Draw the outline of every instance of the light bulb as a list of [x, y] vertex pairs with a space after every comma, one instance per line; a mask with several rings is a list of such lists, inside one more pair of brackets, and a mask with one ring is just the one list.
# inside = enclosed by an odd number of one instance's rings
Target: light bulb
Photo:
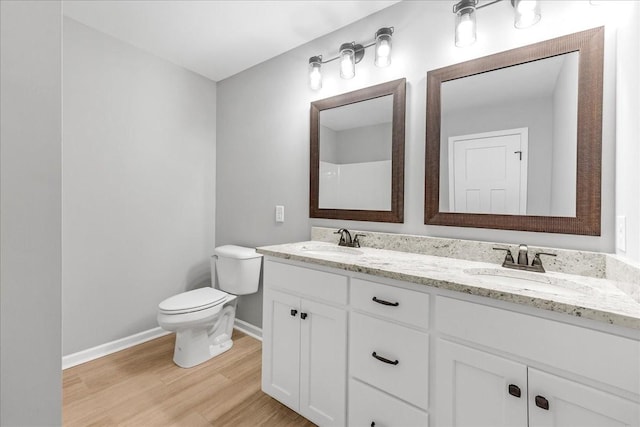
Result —
[[309, 59], [309, 85], [312, 90], [318, 90], [322, 88], [321, 62], [321, 56], [314, 56]]
[[391, 64], [391, 53], [392, 43], [391, 36], [393, 32], [393, 27], [389, 28], [382, 28], [377, 31], [375, 37], [376, 41], [375, 50], [375, 57], [374, 64], [379, 67], [385, 67]]
[[539, 1], [534, 0], [514, 0], [513, 5], [515, 9], [514, 24], [515, 27], [520, 29], [530, 27], [536, 24], [541, 18]]
[[354, 45], [351, 43], [346, 43], [341, 45], [340, 52], [340, 76], [344, 79], [352, 79], [355, 75], [355, 54]]
[[471, 11], [467, 13], [462, 13], [457, 16], [457, 20], [455, 36], [455, 45], [458, 47], [464, 47], [473, 44], [476, 40], [476, 29], [475, 10], [471, 9]]

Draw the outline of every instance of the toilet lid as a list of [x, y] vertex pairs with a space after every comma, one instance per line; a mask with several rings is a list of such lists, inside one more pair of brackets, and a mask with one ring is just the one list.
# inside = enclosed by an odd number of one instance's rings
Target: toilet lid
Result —
[[178, 314], [202, 310], [215, 306], [225, 301], [227, 296], [225, 292], [209, 287], [205, 287], [182, 293], [166, 299], [159, 304], [159, 310], [164, 313], [171, 314]]

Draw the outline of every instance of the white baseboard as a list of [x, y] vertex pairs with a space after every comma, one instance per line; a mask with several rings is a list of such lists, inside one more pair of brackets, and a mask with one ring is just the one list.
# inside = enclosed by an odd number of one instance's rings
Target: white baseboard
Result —
[[[158, 327], [117, 340], [62, 357], [62, 369], [64, 370], [71, 367], [94, 360], [99, 358], [128, 348], [163, 336], [172, 333], [159, 327]], [[234, 328], [256, 339], [262, 341], [262, 329], [239, 319], [235, 319]]]
[[235, 329], [261, 341], [262, 341], [262, 329], [255, 326], [239, 319], [235, 319], [234, 328]]
[[125, 349], [171, 333], [158, 327], [145, 331], [107, 343], [75, 353], [68, 355], [62, 357], [62, 370], [66, 369]]

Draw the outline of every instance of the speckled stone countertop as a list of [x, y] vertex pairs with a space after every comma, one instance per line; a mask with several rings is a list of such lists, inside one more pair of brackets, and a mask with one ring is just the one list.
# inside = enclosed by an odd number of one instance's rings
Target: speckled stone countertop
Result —
[[[625, 291], [625, 284], [615, 280], [557, 272], [535, 273], [502, 268], [500, 264], [366, 247], [358, 248], [357, 251], [342, 248], [333, 243], [317, 241], [302, 242], [260, 247], [256, 251], [267, 256], [293, 260], [398, 280], [515, 303], [640, 330], [640, 303]], [[335, 250], [346, 250], [343, 252], [332, 252]]]

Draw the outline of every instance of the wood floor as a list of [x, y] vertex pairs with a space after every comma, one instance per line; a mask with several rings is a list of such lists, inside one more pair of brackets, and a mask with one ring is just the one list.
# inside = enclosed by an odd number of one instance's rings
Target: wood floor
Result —
[[65, 426], [186, 426], [190, 427], [211, 426], [314, 426], [310, 422], [265, 394], [260, 390], [261, 370], [261, 342], [234, 330], [234, 345], [231, 350], [205, 363], [190, 369], [179, 368], [172, 361], [175, 334], [171, 334], [99, 359], [63, 371], [63, 421]]

